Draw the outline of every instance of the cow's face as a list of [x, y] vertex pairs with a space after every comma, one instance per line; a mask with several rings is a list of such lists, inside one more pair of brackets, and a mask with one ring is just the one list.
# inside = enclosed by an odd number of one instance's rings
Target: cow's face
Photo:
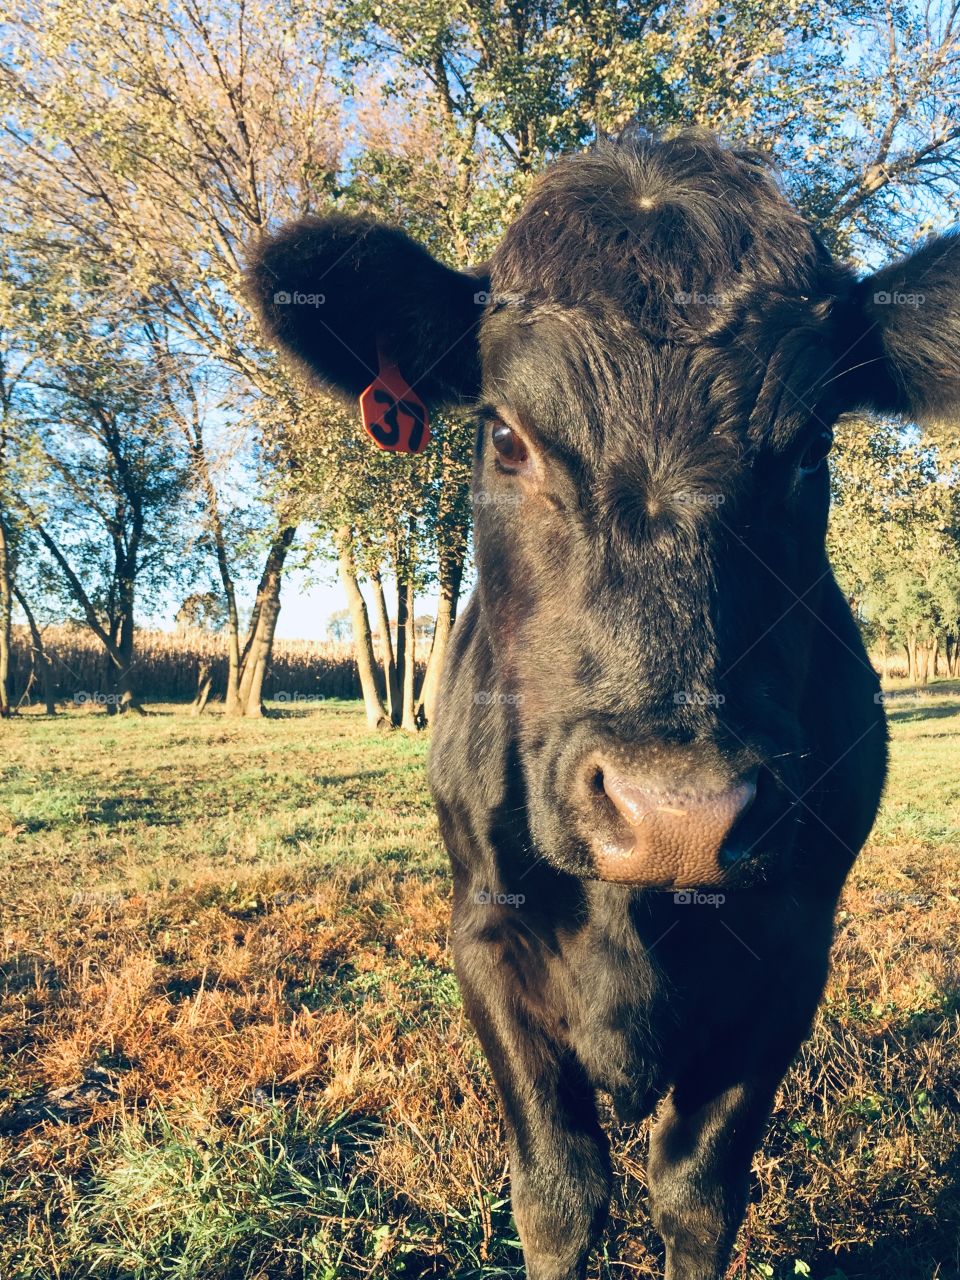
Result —
[[[253, 273], [263, 314], [273, 337], [327, 384], [355, 395], [372, 376], [379, 346], [427, 400], [474, 402], [479, 422], [474, 480], [479, 590], [497, 689], [477, 689], [477, 701], [511, 717], [524, 773], [531, 833], [541, 854], [565, 870], [649, 886], [676, 887], [750, 878], [774, 865], [792, 842], [805, 744], [799, 706], [817, 674], [810, 670], [821, 586], [826, 578], [827, 456], [837, 416], [858, 404], [909, 415], [955, 410], [960, 386], [960, 242], [942, 239], [864, 282], [835, 265], [756, 160], [721, 149], [707, 136], [685, 134], [669, 142], [623, 141], [562, 162], [546, 173], [482, 277], [443, 268], [396, 231], [343, 219], [302, 223], [263, 246]], [[311, 315], [269, 302], [276, 291], [324, 294], [328, 304]]]

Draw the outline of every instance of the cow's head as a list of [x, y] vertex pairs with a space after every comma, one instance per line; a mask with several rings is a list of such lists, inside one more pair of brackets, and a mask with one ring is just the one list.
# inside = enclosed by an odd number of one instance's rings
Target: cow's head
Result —
[[710, 884], [791, 842], [803, 737], [799, 708], [811, 671], [819, 586], [826, 579], [827, 455], [838, 415], [859, 405], [915, 418], [956, 412], [960, 404], [960, 238], [937, 239], [903, 261], [862, 280], [835, 263], [756, 158], [693, 131], [662, 142], [633, 136], [560, 161], [545, 173], [483, 272], [451, 271], [396, 229], [347, 217], [304, 220], [262, 245], [251, 274], [267, 331], [314, 379], [351, 397], [361, 393], [384, 353], [429, 404], [476, 404], [475, 539], [481, 606], [500, 694], [514, 720], [534, 841], [547, 859], [566, 870], [647, 885]]

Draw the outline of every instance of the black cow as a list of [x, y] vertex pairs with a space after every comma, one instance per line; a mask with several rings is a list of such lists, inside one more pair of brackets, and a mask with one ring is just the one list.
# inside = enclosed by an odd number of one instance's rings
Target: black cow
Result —
[[[915, 419], [955, 413], [960, 403], [960, 239], [940, 238], [864, 280], [834, 260], [755, 154], [722, 148], [709, 134], [691, 130], [662, 141], [632, 133], [556, 163], [543, 175], [485, 270], [460, 273], [440, 264], [398, 230], [346, 216], [301, 220], [261, 246], [251, 274], [269, 335], [323, 385], [356, 396], [386, 356], [429, 404], [471, 403], [478, 420], [474, 476], [477, 589], [455, 630], [433, 739], [430, 778], [455, 877], [454, 954], [464, 1000], [500, 1090], [510, 1141], [513, 1204], [531, 1280], [580, 1278], [607, 1211], [611, 1169], [594, 1093], [609, 1093], [620, 1117], [635, 1122], [655, 1109], [648, 1173], [652, 1219], [665, 1244], [668, 1280], [710, 1280], [722, 1276], [744, 1207], [750, 1165], [781, 1079], [811, 1023], [824, 984], [838, 893], [874, 818], [886, 769], [885, 726], [876, 677], [826, 559], [827, 456], [838, 415], [858, 406]], [[322, 307], [287, 304], [296, 292], [325, 296]]]

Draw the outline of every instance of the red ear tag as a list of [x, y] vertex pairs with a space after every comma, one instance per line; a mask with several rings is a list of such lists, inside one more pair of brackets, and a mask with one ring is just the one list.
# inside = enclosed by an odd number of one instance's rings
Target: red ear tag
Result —
[[397, 366], [380, 356], [378, 375], [360, 395], [359, 400], [364, 427], [379, 448], [394, 452], [417, 453], [425, 450], [430, 438], [428, 413], [424, 404], [403, 378]]

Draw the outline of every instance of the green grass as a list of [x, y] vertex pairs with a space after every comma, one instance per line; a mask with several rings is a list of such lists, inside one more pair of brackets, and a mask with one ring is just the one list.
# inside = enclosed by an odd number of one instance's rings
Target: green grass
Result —
[[0, 822], [7, 825], [3, 859], [14, 884], [54, 875], [68, 888], [138, 890], [232, 868], [239, 874], [255, 869], [330, 865], [345, 858], [375, 861], [393, 853], [441, 865], [422, 777], [426, 740], [358, 732], [356, 704], [330, 701], [318, 712], [282, 712], [282, 718], [232, 723], [215, 716], [196, 720], [166, 707], [147, 717], [109, 720], [100, 713], [73, 713], [55, 720], [29, 716], [9, 726], [11, 753], [0, 775]]
[[[5, 751], [0, 773], [0, 1274], [3, 1280], [353, 1280], [521, 1276], [496, 1106], [486, 1067], [460, 1006], [448, 950], [449, 878], [424, 780], [425, 739], [368, 733], [357, 704], [332, 702], [240, 724], [163, 707], [144, 720], [75, 710], [54, 720], [28, 715], [2, 726]], [[812, 1038], [787, 1079], [755, 1170], [762, 1198], [750, 1211], [738, 1248], [735, 1276], [942, 1280], [960, 1273], [960, 688], [942, 685], [922, 699], [890, 701], [893, 771], [873, 840], [854, 870], [840, 917], [833, 978]], [[644, 1218], [644, 1129], [615, 1131], [618, 1184], [610, 1229], [590, 1277], [658, 1276], [657, 1245]]]
[[960, 845], [960, 687], [956, 683], [938, 682], [917, 693], [909, 689], [890, 691], [886, 708], [892, 731], [890, 780], [884, 804], [874, 831], [874, 840], [883, 842], [918, 841], [928, 844]]

